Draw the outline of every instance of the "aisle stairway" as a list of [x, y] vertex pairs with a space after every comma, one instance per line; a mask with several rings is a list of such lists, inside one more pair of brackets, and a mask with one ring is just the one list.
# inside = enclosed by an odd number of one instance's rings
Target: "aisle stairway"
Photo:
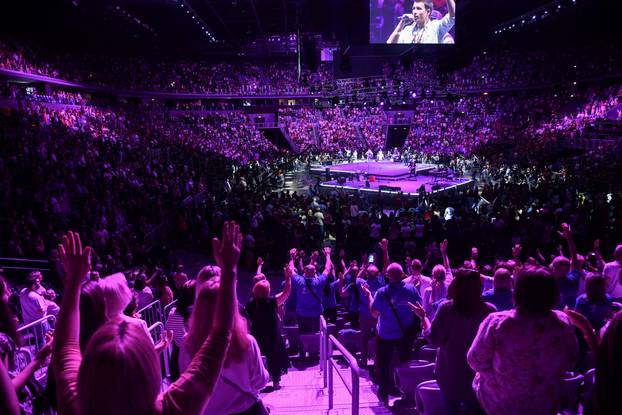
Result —
[[[293, 368], [282, 378], [280, 390], [262, 394], [262, 399], [273, 415], [309, 415], [313, 414], [320, 415], [351, 415], [351, 396], [338, 375], [334, 372], [334, 408], [328, 411], [328, 388], [323, 388], [323, 378], [318, 365], [300, 371]], [[359, 414], [363, 415], [372, 414], [390, 414], [395, 413], [380, 403], [375, 392], [375, 388], [370, 380], [361, 377], [360, 382], [360, 409]], [[350, 369], [341, 369], [342, 374], [345, 379], [351, 381]]]

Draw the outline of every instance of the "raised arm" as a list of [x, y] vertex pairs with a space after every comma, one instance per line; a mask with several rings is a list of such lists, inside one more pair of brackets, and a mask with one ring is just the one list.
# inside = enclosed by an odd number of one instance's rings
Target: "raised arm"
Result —
[[362, 285], [361, 283], [361, 288], [368, 301], [369, 310], [371, 314], [374, 318], [378, 318], [380, 314], [380, 312], [374, 308], [373, 307], [373, 297], [371, 292], [367, 283], [363, 283]]
[[258, 257], [257, 260], [257, 266], [256, 275], [258, 275], [262, 273], [263, 259], [260, 257]]
[[557, 233], [566, 240], [568, 247], [571, 261], [571, 265], [572, 269], [580, 270], [579, 265], [577, 259], [577, 253], [576, 248], [570, 226], [566, 223], [562, 223], [562, 231]]
[[[214, 257], [217, 264], [221, 269], [221, 275], [211, 331], [195, 354], [188, 368], [177, 381], [173, 383], [161, 397], [165, 413], [175, 414], [200, 413], [205, 404], [210, 398], [226, 357], [231, 334], [234, 316], [237, 311], [236, 287], [237, 281], [237, 263], [239, 259], [242, 243], [242, 235], [237, 224], [233, 222], [226, 222], [223, 227], [222, 239], [214, 238], [212, 242]], [[194, 312], [199, 312], [203, 307], [195, 306]], [[203, 298], [199, 296], [198, 302]]]
[[447, 253], [448, 242], [446, 238], [440, 245], [440, 250], [443, 262], [443, 265], [449, 273], [451, 270], [449, 259]]
[[596, 256], [597, 264], [598, 271], [600, 272], [604, 269], [605, 263], [605, 262], [600, 251], [600, 239], [596, 239], [594, 242], [593, 247], [594, 252]]
[[399, 37], [402, 30], [406, 27], [408, 23], [413, 21], [415, 19], [410, 15], [405, 15], [399, 22], [398, 24], [394, 30], [391, 34], [387, 41], [387, 44], [394, 44], [398, 43]]
[[447, 0], [448, 13], [451, 17], [455, 17], [456, 13], [456, 7], [455, 0]]
[[388, 240], [386, 239], [382, 239], [380, 243], [381, 251], [382, 249], [383, 259], [383, 268], [382, 270], [383, 274], [386, 274], [386, 270], [390, 262], [388, 248]]
[[289, 251], [289, 262], [288, 264], [290, 268], [294, 271], [296, 271], [296, 266], [295, 261], [297, 257], [297, 249], [295, 248], [291, 248]]
[[287, 265], [284, 269], [285, 284], [283, 290], [275, 296], [277, 302], [277, 306], [280, 306], [286, 302], [291, 293], [292, 287], [292, 280], [293, 270]]
[[9, 377], [8, 372], [2, 361], [0, 359], [0, 413], [8, 415], [20, 415], [20, 409], [16, 393]]
[[329, 247], [324, 247], [323, 250], [326, 259], [325, 266], [323, 273], [323, 275], [324, 275], [328, 276], [330, 272], [332, 267], [331, 254], [331, 248]]
[[65, 271], [65, 290], [55, 329], [55, 339], [52, 346], [52, 363], [56, 379], [57, 389], [58, 412], [64, 414], [79, 414], [77, 386], [78, 374], [81, 362], [81, 355], [79, 343], [80, 329], [80, 291], [81, 285], [90, 269], [91, 248], [87, 247], [83, 250], [79, 234], [70, 231], [62, 239], [62, 244], [58, 246], [59, 255]]

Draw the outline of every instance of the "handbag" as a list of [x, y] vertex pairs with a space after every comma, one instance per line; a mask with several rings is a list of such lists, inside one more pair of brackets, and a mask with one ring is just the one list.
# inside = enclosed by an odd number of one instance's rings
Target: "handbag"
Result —
[[247, 391], [242, 389], [238, 384], [232, 381], [226, 377], [221, 375], [219, 378], [229, 385], [233, 387], [242, 393], [242, 394], [252, 398], [255, 402], [247, 409], [241, 412], [228, 415], [269, 415], [270, 413], [269, 409], [265, 407], [262, 400], [254, 395]]

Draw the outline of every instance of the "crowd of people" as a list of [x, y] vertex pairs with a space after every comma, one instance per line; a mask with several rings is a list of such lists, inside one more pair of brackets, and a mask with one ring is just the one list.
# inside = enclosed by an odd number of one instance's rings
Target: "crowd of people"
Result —
[[[290, 165], [303, 166], [319, 153], [342, 154], [384, 150], [387, 118], [383, 105], [296, 106], [278, 108], [278, 122], [301, 151], [299, 156], [278, 148], [234, 104], [170, 103], [97, 105], [85, 94], [52, 89], [26, 91], [12, 84], [1, 91], [16, 106], [0, 114], [0, 256], [48, 260], [49, 272], [33, 271], [19, 281], [8, 269], [0, 274], [0, 414], [39, 414], [52, 407], [60, 414], [141, 414], [145, 413], [266, 414], [259, 393], [272, 380], [272, 391], [280, 388], [292, 354], [282, 336], [282, 325], [297, 325], [300, 334], [317, 333], [321, 316], [332, 323], [347, 312], [349, 329], [359, 332], [358, 358], [360, 367], [368, 369], [381, 401], [402, 393], [394, 382], [394, 363], [408, 364], [424, 346], [436, 349], [435, 376], [448, 414], [551, 414], [561, 409], [561, 384], [570, 372], [586, 375], [595, 367], [595, 390], [583, 400], [585, 413], [610, 415], [620, 411], [622, 307], [622, 202], [619, 149], [570, 152], [562, 144], [565, 137], [581, 138], [596, 130], [615, 140], [618, 123], [600, 125], [620, 104], [620, 83], [603, 82], [594, 86], [428, 98], [416, 101], [404, 150], [418, 162], [441, 163], [474, 180], [470, 186], [411, 199], [399, 194], [384, 199], [334, 190], [320, 192], [317, 182], [301, 193], [273, 188]], [[26, 49], [0, 43], [0, 68], [131, 89], [252, 95], [310, 92], [330, 82], [330, 95], [358, 87], [407, 92], [411, 85], [394, 77], [414, 77], [419, 70], [393, 72], [390, 79], [333, 81], [307, 72], [300, 81], [288, 65], [182, 64], [111, 59], [106, 79], [98, 70], [87, 76], [90, 57], [79, 71], [68, 62], [49, 63]], [[469, 89], [525, 86], [549, 62], [536, 53], [514, 68], [515, 55], [485, 55], [445, 80], [451, 87]], [[53, 315], [38, 327], [40, 343], [29, 364], [22, 361], [17, 323], [28, 324]], [[183, 243], [214, 258], [194, 277], [170, 252]], [[167, 331], [154, 339], [141, 310], [156, 302], [162, 307]], [[249, 301], [236, 295], [237, 272], [242, 269], [255, 271]], [[610, 72], [614, 56], [597, 65], [584, 64], [572, 77]], [[163, 384], [159, 356], [171, 351], [171, 385]], [[40, 367], [47, 368], [46, 386], [40, 385]]]

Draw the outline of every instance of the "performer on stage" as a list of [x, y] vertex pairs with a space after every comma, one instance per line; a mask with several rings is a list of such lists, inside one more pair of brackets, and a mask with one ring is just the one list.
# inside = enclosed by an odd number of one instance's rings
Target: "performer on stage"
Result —
[[409, 44], [413, 43], [424, 44], [442, 44], [444, 36], [455, 26], [455, 0], [447, 0], [448, 13], [439, 20], [431, 20], [430, 16], [433, 10], [433, 5], [432, 0], [415, 0], [412, 7], [412, 14], [404, 14], [387, 41], [390, 44]]
[[370, 149], [368, 149], [367, 154], [366, 152], [368, 162], [373, 161], [374, 157], [373, 151]]
[[353, 159], [355, 162], [358, 158], [358, 152], [359, 151], [355, 150], [353, 152]]
[[383, 161], [384, 159], [384, 155], [382, 150], [379, 150], [377, 154], [377, 161]]

